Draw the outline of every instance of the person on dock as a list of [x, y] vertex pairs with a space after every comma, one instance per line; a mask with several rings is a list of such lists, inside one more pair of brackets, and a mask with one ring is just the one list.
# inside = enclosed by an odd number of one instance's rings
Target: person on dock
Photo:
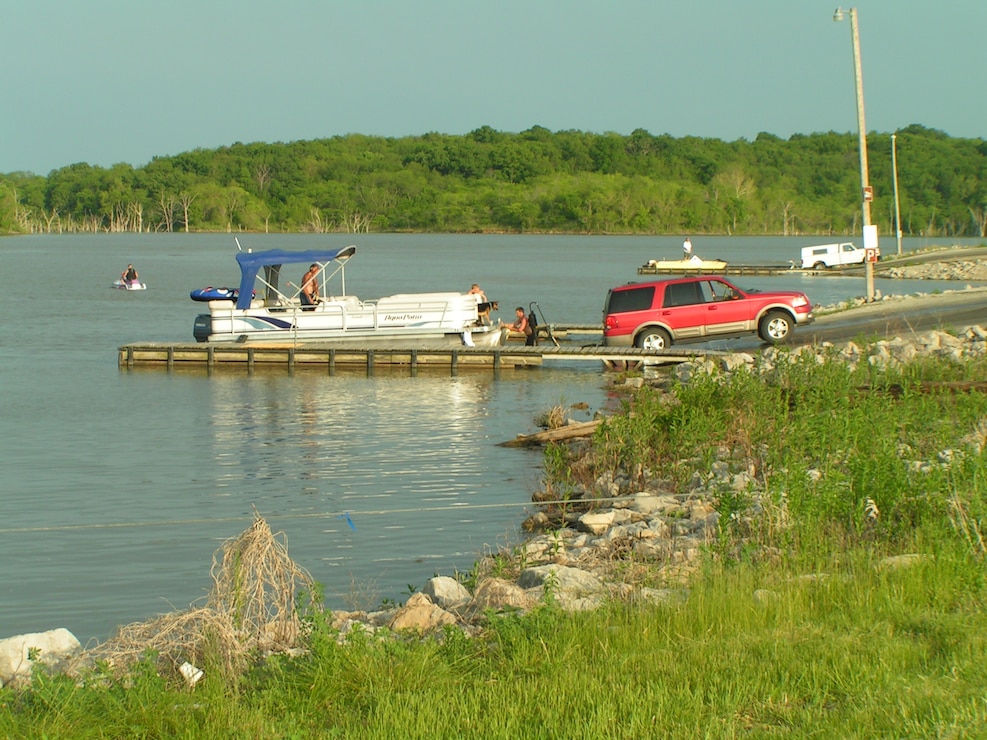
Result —
[[136, 270], [132, 264], [128, 264], [127, 268], [122, 272], [121, 278], [127, 285], [139, 281], [139, 276]]
[[692, 244], [690, 237], [686, 237], [686, 238], [683, 244], [683, 260], [687, 261], [691, 259], [693, 252]]
[[515, 322], [508, 326], [510, 331], [516, 332], [524, 334], [526, 346], [535, 346], [535, 338], [534, 331], [526, 315], [523, 307], [519, 306], [516, 309], [516, 318]]
[[313, 310], [319, 299], [318, 290], [318, 276], [320, 269], [318, 263], [313, 263], [303, 277], [301, 282], [300, 299], [303, 306], [303, 310]]

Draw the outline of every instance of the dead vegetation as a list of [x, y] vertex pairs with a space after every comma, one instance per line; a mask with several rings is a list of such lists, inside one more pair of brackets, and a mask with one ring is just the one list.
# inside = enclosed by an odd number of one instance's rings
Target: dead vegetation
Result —
[[297, 603], [303, 594], [313, 595], [316, 585], [310, 575], [288, 557], [285, 533], [274, 534], [265, 520], [255, 512], [252, 525], [235, 538], [229, 540], [214, 554], [211, 572], [213, 585], [204, 605], [122, 627], [110, 639], [82, 653], [79, 665], [102, 665], [117, 675], [123, 675], [139, 661], [149, 656], [155, 657], [160, 672], [177, 676], [179, 667], [187, 661], [195, 666], [214, 666], [229, 673], [241, 672], [251, 654], [287, 650], [298, 646], [304, 630]]
[[544, 429], [553, 430], [561, 427], [568, 423], [568, 417], [566, 407], [558, 404], [545, 411], [535, 417], [535, 423]]

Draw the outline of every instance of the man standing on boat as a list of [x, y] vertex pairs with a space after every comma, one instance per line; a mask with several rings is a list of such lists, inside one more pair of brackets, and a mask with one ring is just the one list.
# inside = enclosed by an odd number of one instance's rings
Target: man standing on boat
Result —
[[303, 306], [313, 307], [306, 310], [312, 310], [318, 301], [319, 297], [318, 292], [318, 276], [320, 269], [318, 263], [313, 263], [302, 278], [301, 287], [300, 299]]
[[688, 261], [691, 257], [693, 252], [692, 247], [691, 239], [687, 236], [683, 244], [683, 260]]

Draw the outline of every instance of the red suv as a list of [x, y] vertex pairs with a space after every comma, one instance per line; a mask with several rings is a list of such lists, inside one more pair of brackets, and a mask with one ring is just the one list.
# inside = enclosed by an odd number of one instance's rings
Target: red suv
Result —
[[664, 350], [674, 343], [740, 336], [756, 332], [765, 342], [776, 343], [787, 338], [796, 324], [807, 324], [813, 320], [812, 307], [806, 294], [790, 291], [746, 292], [719, 277], [705, 275], [671, 278], [643, 283], [633, 283], [613, 288], [608, 293], [604, 310], [604, 344], [610, 346], [635, 346], [648, 349]]

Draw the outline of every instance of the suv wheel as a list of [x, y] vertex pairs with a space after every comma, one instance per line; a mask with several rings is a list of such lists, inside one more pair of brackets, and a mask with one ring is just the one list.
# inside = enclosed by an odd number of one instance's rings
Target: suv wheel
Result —
[[774, 343], [780, 342], [787, 338], [792, 331], [793, 327], [793, 321], [787, 314], [781, 311], [771, 311], [762, 319], [759, 325], [759, 335], [765, 342]]
[[650, 350], [663, 350], [671, 347], [671, 339], [669, 334], [665, 330], [658, 328], [649, 328], [640, 333], [637, 337], [635, 343], [637, 347]]
[[819, 261], [821, 262], [817, 262], [813, 265], [812, 269], [817, 270], [823, 270], [827, 268], [827, 264], [823, 262]]

